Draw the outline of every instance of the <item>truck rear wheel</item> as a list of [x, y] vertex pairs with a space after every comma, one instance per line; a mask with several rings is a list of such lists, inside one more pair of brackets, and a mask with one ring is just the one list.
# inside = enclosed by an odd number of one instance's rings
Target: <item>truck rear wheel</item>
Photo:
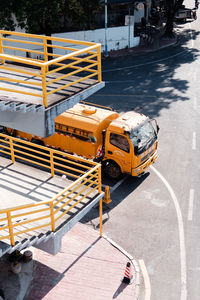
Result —
[[119, 166], [115, 163], [114, 162], [110, 162], [106, 165], [105, 170], [106, 175], [107, 175], [112, 178], [115, 179], [119, 178], [121, 174], [121, 170]]

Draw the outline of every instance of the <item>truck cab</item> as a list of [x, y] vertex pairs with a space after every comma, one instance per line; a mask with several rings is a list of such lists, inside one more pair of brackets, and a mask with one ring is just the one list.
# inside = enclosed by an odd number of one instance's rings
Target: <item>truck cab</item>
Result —
[[133, 176], [139, 176], [144, 173], [147, 167], [154, 162], [157, 156], [157, 134], [159, 129], [156, 122], [154, 127], [152, 122], [149, 118], [142, 114], [137, 113], [133, 111], [131, 111], [122, 115], [118, 118], [110, 123], [108, 127], [105, 135], [104, 156], [104, 163], [105, 171], [107, 175], [113, 178], [119, 177], [121, 173], [125, 173], [130, 174]]

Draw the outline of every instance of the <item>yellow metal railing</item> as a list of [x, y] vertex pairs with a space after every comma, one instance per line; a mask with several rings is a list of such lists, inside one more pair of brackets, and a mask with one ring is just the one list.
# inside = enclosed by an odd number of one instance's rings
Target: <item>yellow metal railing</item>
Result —
[[97, 163], [55, 150], [51, 149], [2, 134], [0, 134], [0, 153], [11, 158], [13, 163], [18, 159], [47, 169], [51, 170], [52, 177], [54, 176], [55, 172], [76, 178], [77, 179], [50, 200], [37, 203], [2, 209], [0, 211], [0, 240], [9, 239], [12, 246], [14, 246], [16, 237], [20, 237], [22, 234], [47, 227], [54, 232], [58, 226], [64, 222], [63, 217], [85, 199], [101, 193], [101, 165]]
[[[26, 76], [30, 75], [34, 77], [34, 80], [20, 79], [1, 76], [0, 79], [1, 81], [21, 84], [21, 89], [14, 88], [0, 87], [0, 90], [28, 95], [42, 98], [44, 106], [48, 108], [48, 96], [63, 90], [78, 83], [90, 78], [95, 79], [101, 82], [101, 45], [98, 43], [87, 42], [54, 37], [36, 35], [23, 33], [0, 30], [0, 58], [1, 62], [0, 69], [18, 73]], [[36, 87], [41, 93], [37, 93], [28, 91], [23, 87]], [[16, 55], [12, 55], [8, 54], [11, 50], [18, 54]], [[19, 64], [26, 65], [26, 68], [18, 68]], [[63, 55], [59, 54], [60, 51], [66, 52]], [[7, 62], [11, 62], [12, 66], [5, 64]], [[18, 66], [14, 65], [18, 62]]]

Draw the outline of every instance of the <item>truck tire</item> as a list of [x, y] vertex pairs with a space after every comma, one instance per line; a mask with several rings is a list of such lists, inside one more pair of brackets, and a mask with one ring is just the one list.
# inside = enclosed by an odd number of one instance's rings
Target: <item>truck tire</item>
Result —
[[120, 165], [118, 165], [114, 162], [108, 162], [108, 163], [105, 167], [105, 171], [106, 175], [113, 179], [115, 179], [119, 178], [122, 173], [121, 174], [121, 170], [119, 166]]

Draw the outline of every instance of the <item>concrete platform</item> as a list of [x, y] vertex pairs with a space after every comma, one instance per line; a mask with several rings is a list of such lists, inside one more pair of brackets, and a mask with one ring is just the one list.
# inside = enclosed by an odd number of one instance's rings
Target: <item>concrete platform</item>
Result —
[[[22, 80], [28, 84], [26, 85], [23, 83], [17, 83], [10, 81], [0, 80], [1, 88], [5, 89], [7, 90], [0, 90], [0, 125], [27, 132], [37, 136], [46, 137], [55, 134], [55, 125], [54, 118], [81, 101], [86, 99], [93, 94], [105, 86], [105, 83], [94, 79], [86, 79], [74, 84], [77, 80], [81, 79], [77, 76], [70, 76], [65, 79], [61, 80], [57, 83], [48, 84], [48, 91], [70, 84], [71, 85], [55, 93], [48, 95], [47, 100], [48, 105], [47, 109], [43, 104], [43, 99], [39, 97], [23, 94], [22, 91], [24, 92], [42, 95], [42, 87], [38, 86], [30, 85], [29, 82], [39, 83], [40, 81], [37, 76], [29, 75], [24, 73], [32, 72], [39, 75], [39, 70], [20, 66], [14, 67], [23, 73], [8, 70], [3, 68], [11, 68], [13, 64], [6, 64], [0, 67], [0, 77], [8, 78], [8, 80]], [[54, 73], [46, 77], [48, 82], [62, 75], [59, 73]], [[13, 89], [19, 92], [11, 92], [10, 89]]]

